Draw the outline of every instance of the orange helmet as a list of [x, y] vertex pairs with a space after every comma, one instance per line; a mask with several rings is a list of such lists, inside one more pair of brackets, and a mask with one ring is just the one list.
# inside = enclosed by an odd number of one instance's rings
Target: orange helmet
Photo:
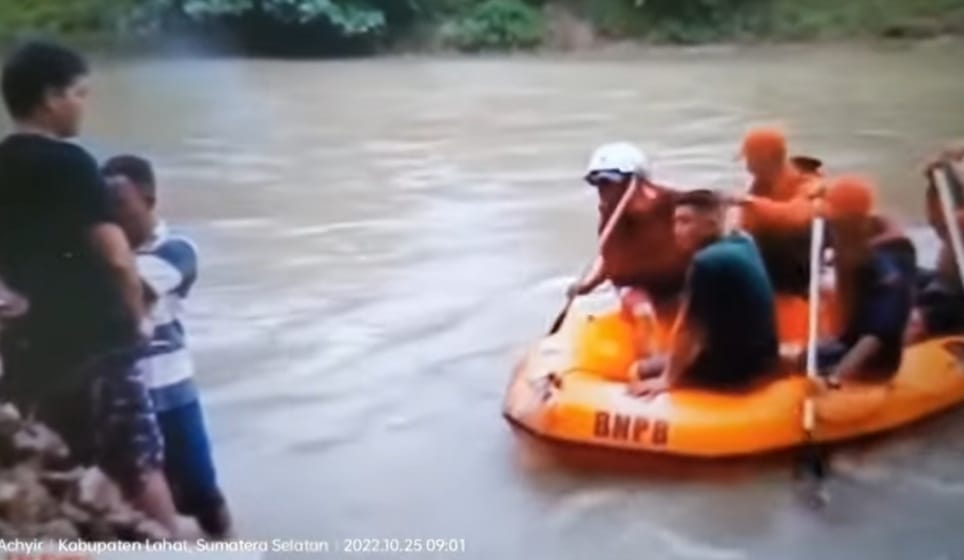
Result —
[[749, 160], [776, 159], [785, 159], [787, 155], [787, 142], [785, 134], [782, 130], [776, 127], [757, 127], [748, 131], [744, 138], [741, 153], [743, 157]]
[[876, 188], [870, 179], [857, 175], [844, 175], [833, 180], [826, 192], [824, 200], [828, 217], [832, 219], [849, 218], [860, 218], [869, 216], [875, 210], [876, 200]]

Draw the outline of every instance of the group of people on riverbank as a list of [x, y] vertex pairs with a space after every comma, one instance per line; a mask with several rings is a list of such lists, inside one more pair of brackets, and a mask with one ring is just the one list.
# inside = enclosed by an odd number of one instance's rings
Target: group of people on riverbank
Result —
[[593, 154], [585, 179], [599, 194], [600, 228], [616, 219], [614, 232], [604, 243], [594, 271], [570, 288], [570, 297], [588, 293], [608, 279], [619, 291], [625, 316], [635, 323], [673, 322], [670, 340], [662, 346], [647, 344], [632, 369], [630, 391], [637, 396], [653, 395], [686, 385], [721, 390], [741, 390], [777, 373], [803, 370], [803, 353], [800, 348], [781, 351], [778, 328], [777, 294], [807, 298], [812, 274], [820, 274], [810, 265], [812, 226], [818, 217], [826, 221], [835, 282], [828, 295], [839, 317], [835, 334], [819, 341], [816, 365], [830, 385], [850, 380], [885, 381], [899, 370], [904, 346], [929, 337], [964, 332], [964, 293], [950, 238], [952, 227], [964, 232], [964, 215], [961, 179], [952, 173], [947, 177], [957, 197], [954, 224], [944, 220], [933, 172], [964, 162], [962, 149], [944, 152], [927, 169], [927, 218], [943, 244], [936, 270], [918, 269], [915, 247], [897, 222], [881, 211], [874, 182], [861, 175], [825, 176], [821, 160], [810, 157], [790, 157], [786, 135], [777, 128], [762, 127], [751, 130], [744, 139], [741, 152], [753, 180], [746, 195], [666, 186], [654, 181], [647, 157], [634, 145], [623, 143], [604, 145]]
[[77, 52], [49, 42], [33, 42], [22, 45], [7, 58], [2, 70], [2, 96], [15, 130], [0, 142], [0, 351], [2, 366], [0, 396], [64, 437], [76, 461], [99, 466], [122, 490], [129, 500], [177, 537], [179, 512], [194, 517], [203, 531], [222, 538], [231, 532], [231, 521], [216, 475], [180, 313], [198, 274], [198, 256], [193, 244], [182, 236], [173, 235], [156, 214], [158, 188], [150, 162], [133, 154], [113, 157], [101, 166], [81, 147], [67, 140], [78, 134], [88, 97], [88, 64]]

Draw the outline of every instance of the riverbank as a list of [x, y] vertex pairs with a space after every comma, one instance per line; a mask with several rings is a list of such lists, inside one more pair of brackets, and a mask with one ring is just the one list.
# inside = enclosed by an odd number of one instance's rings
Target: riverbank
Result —
[[728, 43], [794, 43], [892, 39], [927, 39], [945, 36], [964, 36], [964, 0], [717, 0], [411, 0], [405, 3], [377, 0], [362, 5], [346, 2], [216, 2], [209, 0], [50, 0], [39, 4], [0, 0], [0, 41], [6, 42], [35, 33], [57, 36], [87, 47], [110, 51], [155, 51], [181, 48], [231, 53], [319, 56], [526, 50], [573, 52], [598, 49], [626, 43], [649, 45], [694, 45]]
[[164, 528], [134, 509], [122, 498], [119, 490], [96, 468], [72, 467], [67, 447], [58, 435], [43, 425], [24, 418], [13, 405], [0, 403], [0, 539], [10, 541], [21, 539], [55, 539], [97, 541], [127, 540], [132, 541], [159, 540], [169, 537]]

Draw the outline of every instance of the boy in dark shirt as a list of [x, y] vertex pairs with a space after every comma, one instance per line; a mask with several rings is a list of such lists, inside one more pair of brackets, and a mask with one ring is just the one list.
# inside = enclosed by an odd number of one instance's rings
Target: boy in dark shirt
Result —
[[745, 388], [772, 370], [778, 362], [778, 345], [774, 293], [761, 256], [753, 240], [742, 232], [724, 235], [724, 211], [722, 199], [712, 191], [695, 191], [681, 195], [676, 204], [674, 227], [677, 243], [694, 254], [684, 293], [684, 304], [673, 338], [672, 348], [658, 376], [647, 378], [655, 362], [651, 359], [639, 364], [637, 374], [641, 379], [631, 383], [630, 392], [639, 396], [656, 394], [686, 385], [716, 390], [737, 390]]
[[80, 147], [64, 140], [77, 134], [86, 104], [88, 66], [78, 54], [54, 44], [33, 41], [19, 48], [7, 59], [2, 72], [2, 96], [15, 125], [15, 132], [0, 142], [0, 276], [25, 302], [20, 313], [6, 317], [0, 348], [5, 369], [0, 386], [5, 397], [60, 432], [79, 461], [98, 464], [122, 489], [133, 503], [175, 533], [175, 509], [162, 471], [163, 447], [147, 391], [135, 366], [142, 340], [140, 322], [144, 316], [141, 286], [131, 251], [120, 228], [113, 223], [105, 187], [94, 159]]

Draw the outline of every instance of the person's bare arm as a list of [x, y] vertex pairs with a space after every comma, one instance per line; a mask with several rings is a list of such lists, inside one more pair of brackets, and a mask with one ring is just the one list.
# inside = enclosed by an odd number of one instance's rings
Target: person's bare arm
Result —
[[597, 257], [593, 264], [591, 269], [585, 278], [578, 280], [570, 286], [567, 292], [568, 297], [573, 298], [577, 296], [589, 294], [606, 281], [608, 277], [606, 273], [603, 258]]
[[670, 389], [678, 386], [702, 349], [702, 342], [703, 338], [698, 328], [685, 322], [675, 337], [669, 356], [668, 362], [662, 376]]
[[[683, 305], [674, 328], [673, 341], [669, 352], [664, 361], [665, 366], [660, 376], [649, 378], [636, 378], [631, 381], [629, 388], [630, 393], [636, 396], [646, 396], [660, 394], [679, 386], [685, 375], [703, 348], [703, 336], [701, 330], [688, 319], [688, 300]], [[636, 376], [645, 373], [638, 369]]]
[[860, 373], [871, 358], [873, 358], [882, 348], [882, 343], [880, 339], [875, 336], [869, 335], [865, 335], [851, 348], [834, 369], [831, 378], [835, 381], [844, 381], [852, 379]]
[[138, 322], [146, 315], [143, 287], [136, 266], [134, 257], [128, 242], [122, 230], [117, 225], [109, 223], [100, 223], [90, 227], [88, 231], [89, 242], [95, 253], [100, 256], [110, 272], [115, 287], [119, 290], [124, 304], [132, 319]]

